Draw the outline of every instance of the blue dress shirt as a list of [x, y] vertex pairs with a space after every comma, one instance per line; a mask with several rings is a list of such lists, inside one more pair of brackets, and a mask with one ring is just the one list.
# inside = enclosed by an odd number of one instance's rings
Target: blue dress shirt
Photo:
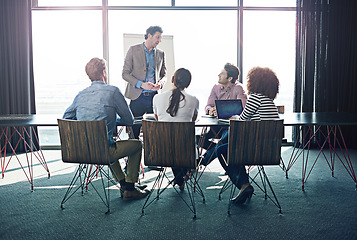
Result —
[[83, 120], [86, 121], [103, 120], [107, 120], [108, 138], [108, 142], [110, 146], [114, 142], [113, 137], [113, 133], [116, 123], [124, 125], [133, 125], [134, 118], [120, 89], [114, 86], [108, 85], [101, 81], [93, 81], [91, 85], [78, 93], [73, 102], [67, 109], [63, 115], [63, 119]]
[[[146, 75], [145, 82], [150, 82], [154, 84], [156, 83], [155, 76], [155, 48], [154, 48], [149, 52], [146, 47], [144, 43], [143, 43], [146, 61]], [[137, 88], [140, 88], [143, 82], [142, 81], [138, 81], [136, 85]], [[143, 92], [154, 92], [151, 90], [143, 90]]]

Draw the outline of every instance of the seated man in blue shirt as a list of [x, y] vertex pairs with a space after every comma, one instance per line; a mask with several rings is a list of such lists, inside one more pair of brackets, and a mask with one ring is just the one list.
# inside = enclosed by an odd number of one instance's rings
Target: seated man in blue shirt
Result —
[[[107, 84], [107, 77], [106, 62], [104, 59], [92, 58], [87, 64], [85, 68], [87, 74], [92, 82], [90, 86], [78, 93], [73, 102], [64, 113], [63, 118], [68, 119], [89, 121], [100, 120], [107, 120], [109, 151], [111, 162], [111, 170], [114, 177], [121, 184], [121, 192], [124, 200], [143, 198], [148, 195], [149, 191], [143, 189], [147, 186], [134, 185], [138, 180], [142, 151], [142, 143], [138, 140], [132, 140], [114, 141], [113, 136], [113, 132], [118, 122], [124, 125], [132, 125], [134, 120], [133, 116], [119, 88]], [[119, 163], [119, 159], [128, 156], [127, 169], [127, 174], [124, 173]]]

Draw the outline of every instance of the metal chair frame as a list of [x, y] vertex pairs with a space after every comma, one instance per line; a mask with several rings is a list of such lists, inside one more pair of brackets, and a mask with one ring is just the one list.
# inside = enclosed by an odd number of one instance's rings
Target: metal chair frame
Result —
[[[60, 136], [61, 146], [62, 161], [70, 163], [78, 163], [79, 165], [61, 202], [61, 209], [65, 209], [63, 205], [80, 189], [83, 197], [85, 189], [86, 190], [89, 183], [91, 185], [107, 208], [106, 214], [110, 213], [110, 194], [109, 192], [110, 182], [119, 189], [121, 189], [111, 176], [109, 172], [110, 166], [109, 148], [108, 146], [106, 121], [79, 121], [58, 119], [58, 123]], [[97, 189], [93, 183], [94, 179], [100, 179], [103, 190], [103, 194]], [[96, 167], [94, 171], [91, 171], [92, 167]], [[104, 170], [105, 166], [107, 166], [107, 171]], [[107, 185], [104, 183], [106, 178]]]
[[[142, 215], [144, 215], [144, 209], [151, 205], [154, 201], [159, 199], [161, 194], [174, 182], [174, 179], [171, 180], [167, 173], [167, 167], [178, 167], [192, 169], [197, 169], [195, 150], [195, 127], [194, 122], [159, 122], [146, 120], [142, 120], [142, 125], [144, 144], [144, 161], [146, 166], [156, 166], [161, 167], [154, 183], [152, 189], [145, 202], [142, 208]], [[180, 192], [175, 186], [173, 187], [183, 201], [194, 215], [192, 219], [196, 219], [196, 209], [194, 195], [195, 191], [202, 196], [204, 202], [204, 195], [196, 180], [192, 174], [188, 174], [185, 180], [189, 201], [186, 201]], [[166, 186], [162, 188], [163, 180], [165, 179], [169, 180]], [[150, 200], [156, 189], [156, 198]]]
[[[264, 194], [265, 199], [269, 199], [279, 208], [279, 214], [282, 214], [281, 206], [264, 169], [263, 165], [277, 165], [281, 166], [281, 137], [283, 133], [283, 120], [271, 120], [267, 121], [230, 121], [228, 156], [227, 163], [234, 166], [237, 165], [249, 165], [248, 173], [251, 173], [252, 168], [257, 167], [258, 171], [252, 178], [249, 174], [250, 181], [256, 185]], [[231, 198], [234, 196], [236, 189], [235, 185], [228, 178], [224, 183], [219, 194], [219, 198], [221, 201], [221, 194], [228, 189], [231, 188], [227, 213], [230, 215], [230, 211], [232, 204]], [[256, 178], [260, 179], [261, 185], [257, 182]], [[272, 196], [267, 193], [269, 188]]]

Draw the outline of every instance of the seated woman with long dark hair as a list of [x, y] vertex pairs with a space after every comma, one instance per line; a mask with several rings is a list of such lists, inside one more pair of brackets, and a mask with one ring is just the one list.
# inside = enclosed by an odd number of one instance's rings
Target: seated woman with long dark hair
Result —
[[[197, 98], [185, 92], [184, 89], [190, 85], [191, 79], [191, 74], [189, 70], [182, 68], [177, 70], [172, 78], [172, 81], [175, 87], [170, 91], [164, 92], [156, 95], [153, 99], [153, 109], [155, 116], [156, 120], [160, 121], [175, 122], [186, 122], [195, 121], [197, 117], [199, 106], [199, 102]], [[184, 178], [189, 169], [173, 168], [173, 173], [175, 177], [174, 182], [175, 184], [179, 185], [180, 190], [184, 190], [185, 180]]]
[[[249, 96], [245, 107], [241, 115], [233, 118], [244, 121], [259, 121], [279, 119], [278, 111], [273, 101], [279, 91], [279, 81], [274, 72], [268, 68], [254, 67], [248, 72], [247, 79], [248, 79], [247, 88]], [[249, 178], [244, 165], [238, 166], [239, 167], [228, 166], [224, 159], [227, 159], [227, 151], [228, 145], [227, 141], [221, 139], [221, 141], [226, 143], [217, 148], [216, 153], [222, 166], [232, 181], [240, 191], [237, 196], [231, 199], [234, 203], [241, 204], [251, 197], [255, 189], [249, 184]], [[228, 133], [224, 138], [228, 139]]]

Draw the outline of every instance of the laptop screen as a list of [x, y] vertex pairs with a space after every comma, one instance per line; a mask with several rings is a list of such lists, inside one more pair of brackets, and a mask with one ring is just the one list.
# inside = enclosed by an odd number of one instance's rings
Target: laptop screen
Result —
[[242, 103], [240, 99], [231, 99], [229, 100], [215, 100], [216, 109], [218, 118], [221, 119], [225, 119], [229, 118], [234, 115], [239, 115], [242, 113], [243, 109]]

